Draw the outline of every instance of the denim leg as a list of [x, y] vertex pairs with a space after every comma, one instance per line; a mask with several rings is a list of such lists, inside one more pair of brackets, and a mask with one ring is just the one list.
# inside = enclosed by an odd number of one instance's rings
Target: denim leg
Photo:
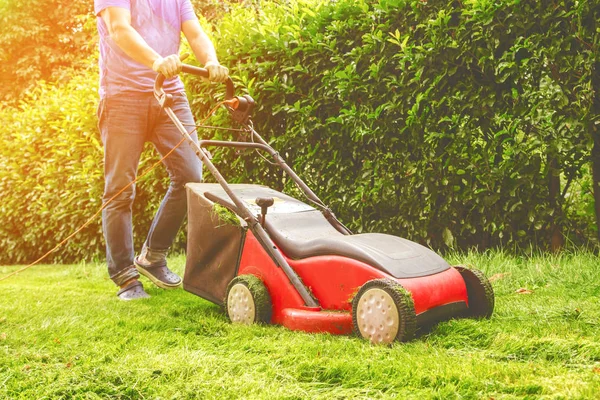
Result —
[[[114, 196], [124, 187], [136, 178], [139, 159], [144, 146], [148, 123], [148, 108], [153, 98], [149, 96], [133, 95], [121, 95], [103, 99], [99, 111], [99, 126], [104, 147], [104, 155], [105, 185], [103, 202], [107, 201]], [[132, 205], [135, 195], [135, 184], [116, 196], [103, 211], [102, 216], [103, 230], [106, 242], [106, 252], [109, 276], [119, 286], [131, 279], [139, 277], [137, 270], [133, 266], [134, 252], [132, 226]]]
[[[151, 250], [167, 250], [172, 244], [187, 212], [187, 202], [185, 184], [189, 182], [202, 182], [202, 164], [188, 143], [184, 143], [163, 161], [170, 178], [170, 186], [155, 216], [149, 231], [146, 243]], [[182, 137], [180, 133], [165, 112], [157, 105], [155, 107], [160, 114], [156, 117], [156, 121], [150, 139], [162, 156], [178, 144]], [[183, 124], [193, 125], [186, 127], [190, 133], [193, 129], [194, 121], [185, 93], [178, 93], [173, 95], [174, 101], [172, 109]], [[197, 133], [190, 135], [197, 141]]]

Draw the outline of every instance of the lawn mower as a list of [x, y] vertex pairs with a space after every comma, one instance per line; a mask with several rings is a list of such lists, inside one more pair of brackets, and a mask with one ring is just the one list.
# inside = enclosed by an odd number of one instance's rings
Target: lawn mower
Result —
[[[193, 140], [171, 109], [172, 97], [161, 88], [165, 78], [159, 74], [155, 83], [155, 97], [189, 143], [217, 183], [187, 183], [188, 211], [187, 254], [183, 285], [186, 290], [223, 307], [231, 322], [244, 324], [263, 323], [279, 324], [292, 330], [346, 334], [353, 332], [374, 343], [388, 343], [411, 340], [418, 328], [455, 317], [490, 318], [494, 307], [494, 295], [490, 283], [480, 271], [459, 266], [451, 266], [435, 252], [417, 243], [395, 236], [378, 233], [353, 234], [300, 178], [285, 161], [254, 129], [250, 116], [255, 104], [249, 95], [237, 96], [231, 78], [226, 81], [225, 105], [250, 141]], [[305, 202], [265, 186], [254, 184], [228, 184], [210, 159], [209, 147], [250, 149], [265, 153], [288, 175], [306, 198]], [[208, 72], [203, 68], [185, 65], [181, 71], [208, 78]]]

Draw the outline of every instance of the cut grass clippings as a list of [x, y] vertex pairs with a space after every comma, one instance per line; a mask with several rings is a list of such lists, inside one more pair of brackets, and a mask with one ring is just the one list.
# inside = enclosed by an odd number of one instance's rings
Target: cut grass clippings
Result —
[[[356, 399], [387, 398], [410, 399], [597, 399], [600, 392], [600, 263], [597, 257], [588, 253], [520, 258], [493, 252], [482, 254], [455, 255], [449, 257], [454, 264], [472, 264], [493, 278], [497, 308], [491, 320], [453, 320], [442, 323], [408, 343], [388, 347], [372, 345], [355, 337], [293, 332], [277, 326], [232, 326], [217, 306], [182, 290], [164, 291], [143, 281], [152, 299], [128, 303], [119, 301], [102, 265], [39, 266], [0, 284], [0, 398], [68, 399], [72, 398], [161, 399]], [[170, 264], [178, 273], [183, 271], [184, 257], [171, 257]], [[18, 267], [0, 267], [1, 277]]]
[[212, 209], [213, 215], [217, 217], [220, 222], [225, 225], [229, 225], [238, 227], [241, 226], [240, 220], [238, 216], [232, 211], [226, 207], [216, 203], [213, 203]]

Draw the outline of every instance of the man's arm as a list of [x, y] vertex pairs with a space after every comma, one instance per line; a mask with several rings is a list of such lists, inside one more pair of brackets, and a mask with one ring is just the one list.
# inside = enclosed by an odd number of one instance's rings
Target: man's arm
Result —
[[164, 75], [169, 78], [178, 74], [181, 69], [181, 62], [176, 54], [163, 58], [149, 46], [139, 33], [131, 26], [131, 16], [130, 11], [125, 8], [117, 7], [108, 7], [101, 11], [100, 16], [103, 20], [107, 28], [111, 38], [123, 52], [136, 61]]
[[225, 81], [228, 76], [228, 69], [220, 64], [217, 57], [215, 49], [211, 41], [204, 31], [196, 18], [183, 22], [182, 26], [182, 30], [188, 42], [198, 61], [203, 64], [205, 68], [209, 71], [210, 80], [221, 82]]

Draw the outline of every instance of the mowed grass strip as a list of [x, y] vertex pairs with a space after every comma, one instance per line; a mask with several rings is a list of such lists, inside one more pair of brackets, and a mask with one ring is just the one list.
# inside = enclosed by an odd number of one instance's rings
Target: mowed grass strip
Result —
[[[591, 253], [564, 254], [560, 256], [515, 257], [496, 252], [450, 255], [451, 263], [474, 265], [491, 277], [496, 294], [496, 311], [491, 321], [455, 320], [441, 323], [412, 342], [388, 347], [374, 346], [355, 337], [292, 332], [278, 326], [232, 326], [219, 307], [182, 290], [164, 291], [144, 281], [152, 299], [136, 302], [119, 302], [103, 265], [40, 266], [0, 283], [0, 398], [71, 399], [117, 398], [210, 399], [353, 399], [370, 398], [433, 399], [538, 399], [600, 399], [600, 259]], [[176, 271], [182, 272], [186, 260], [180, 255], [169, 260]], [[18, 267], [0, 267], [1, 277]]]

